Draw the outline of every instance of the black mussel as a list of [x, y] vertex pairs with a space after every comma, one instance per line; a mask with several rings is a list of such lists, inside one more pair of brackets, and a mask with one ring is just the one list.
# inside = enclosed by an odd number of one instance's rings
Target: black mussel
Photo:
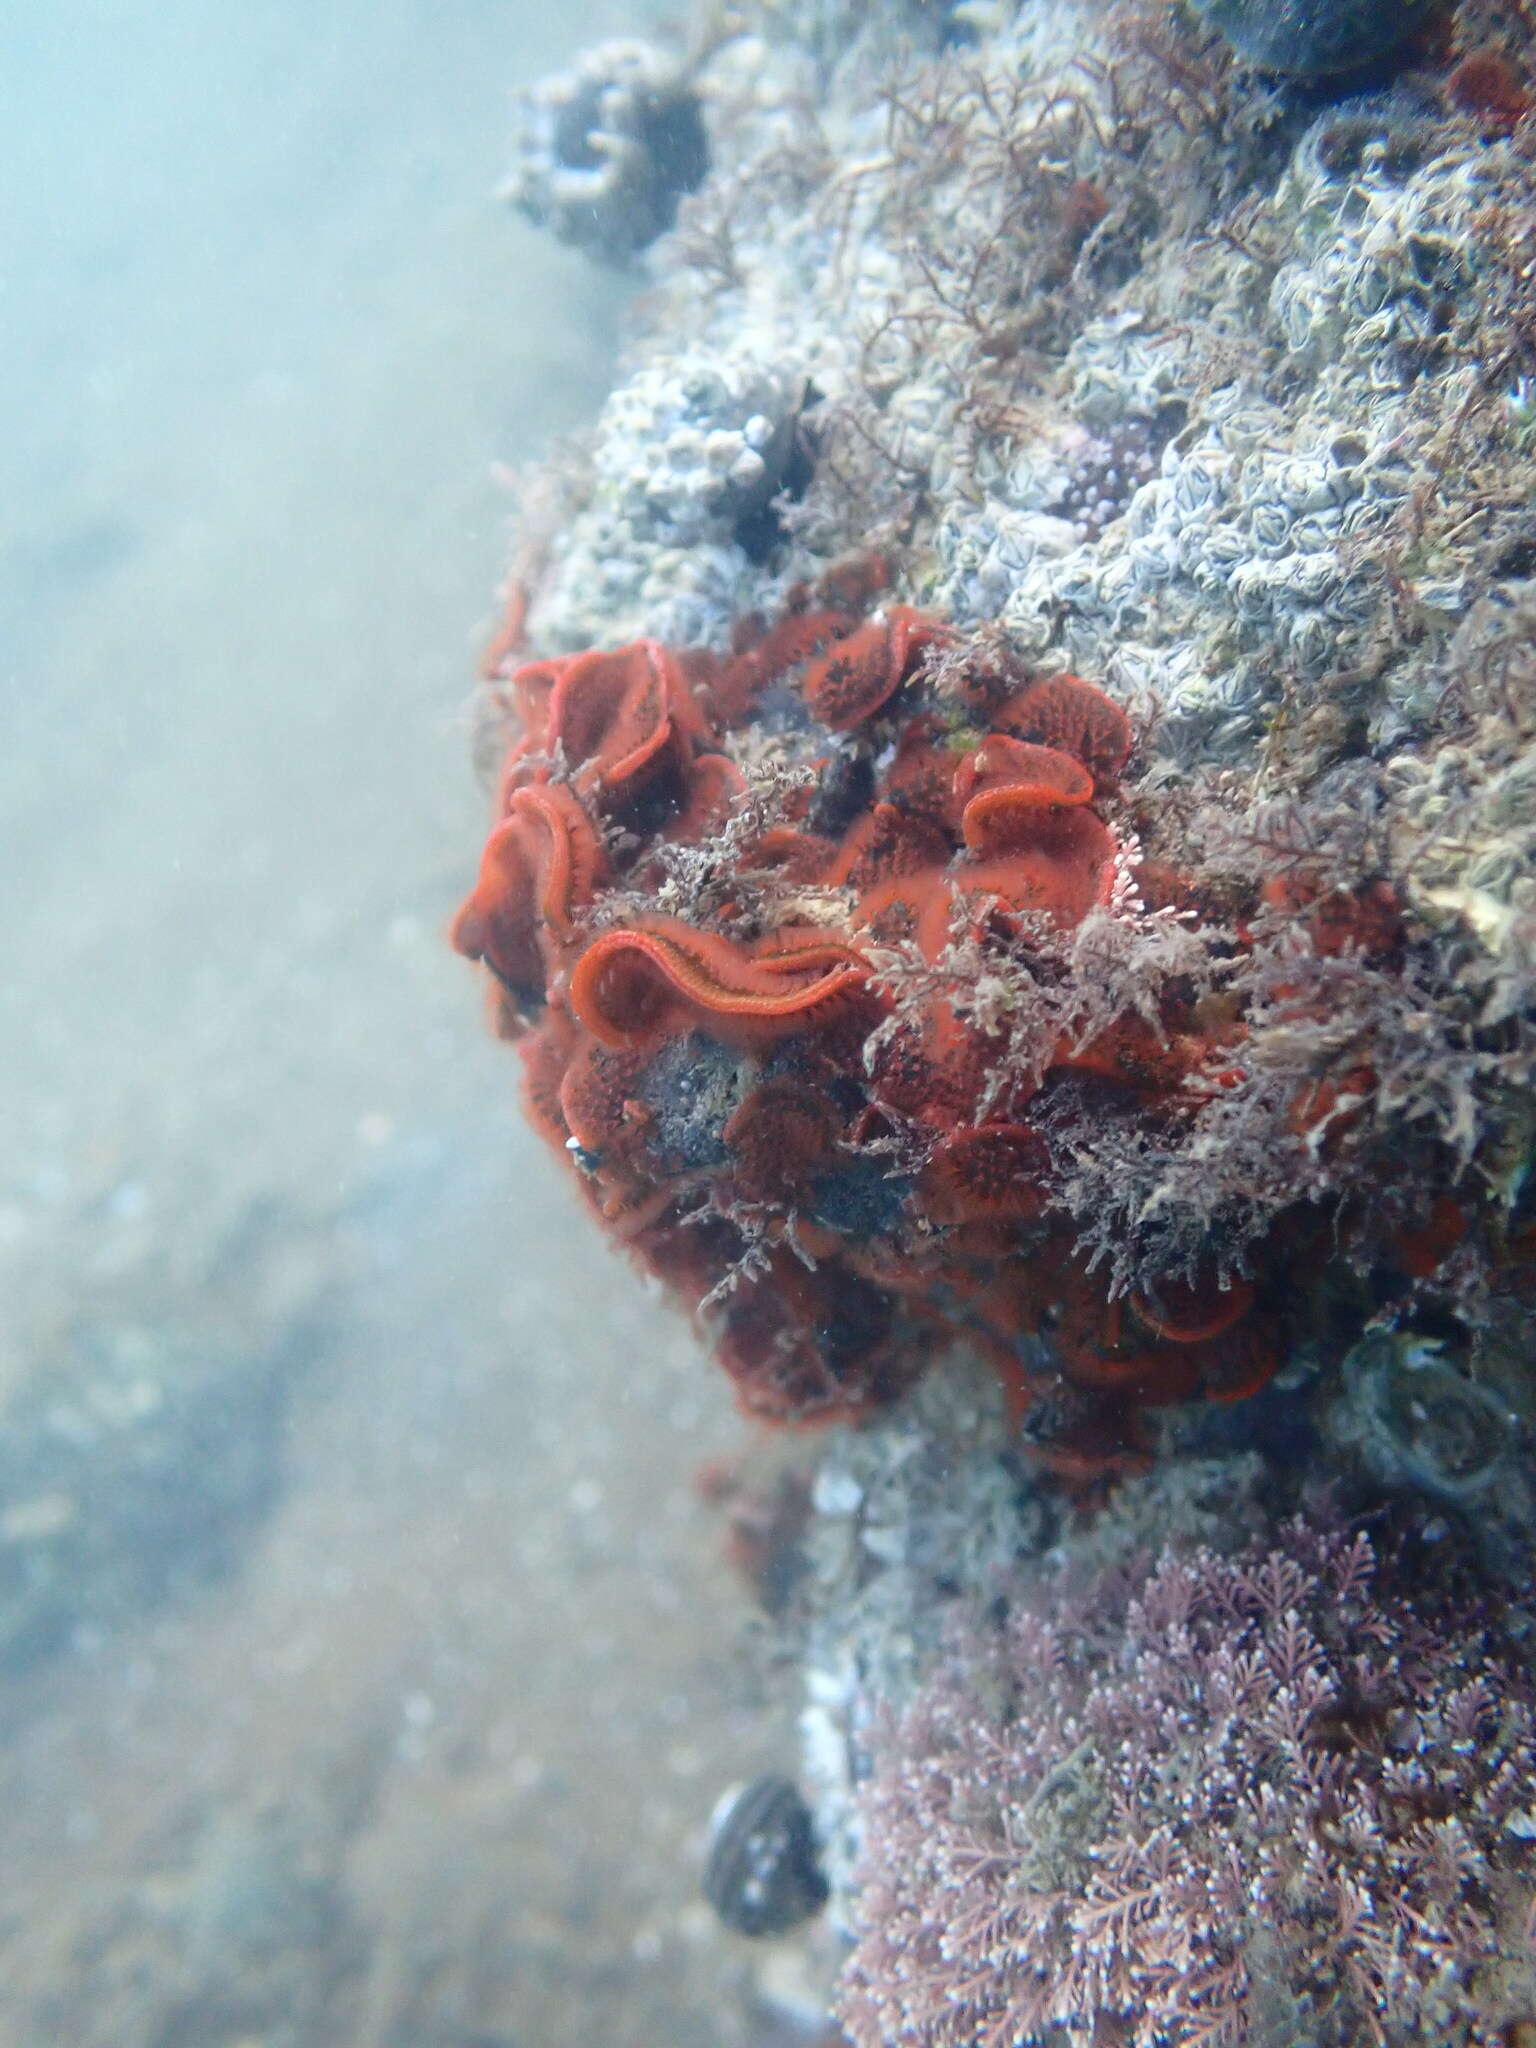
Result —
[[818, 1862], [811, 1812], [794, 1783], [777, 1774], [769, 1774], [725, 1793], [714, 1811], [703, 1881], [703, 1894], [725, 1925], [746, 1936], [761, 1937], [784, 1933], [815, 1914], [825, 1903], [829, 1889]]

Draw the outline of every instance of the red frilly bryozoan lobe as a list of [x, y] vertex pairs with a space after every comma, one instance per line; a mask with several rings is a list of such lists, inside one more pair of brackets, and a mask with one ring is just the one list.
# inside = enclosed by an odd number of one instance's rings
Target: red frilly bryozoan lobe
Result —
[[[1230, 1400], [1264, 1382], [1279, 1352], [1251, 1289], [1187, 1283], [1118, 1303], [1084, 1267], [1052, 1205], [1053, 1155], [1038, 1116], [1057, 1086], [1138, 1102], [1179, 1089], [1205, 1049], [1188, 1035], [1134, 1021], [999, 1083], [997, 1047], [947, 987], [954, 947], [1027, 947], [1030, 933], [1064, 935], [1111, 900], [1122, 859], [1113, 806], [1131, 743], [1125, 714], [1095, 686], [1066, 674], [942, 689], [931, 669], [949, 636], [942, 622], [899, 604], [861, 614], [877, 579], [843, 577], [771, 625], [743, 628], [728, 658], [648, 642], [526, 664], [503, 682], [517, 715], [478, 880], [452, 926], [455, 947], [490, 970], [500, 1029], [519, 1040], [528, 1117], [565, 1161], [598, 1218], [694, 1315], [750, 1414], [787, 1424], [857, 1416], [895, 1397], [949, 1338], [966, 1337], [995, 1363], [1038, 1459], [1073, 1483], [1134, 1466], [1145, 1457], [1144, 1405], [1200, 1394]], [[740, 762], [767, 743], [795, 768], [772, 804], [751, 803]], [[889, 964], [906, 962], [904, 995]]]

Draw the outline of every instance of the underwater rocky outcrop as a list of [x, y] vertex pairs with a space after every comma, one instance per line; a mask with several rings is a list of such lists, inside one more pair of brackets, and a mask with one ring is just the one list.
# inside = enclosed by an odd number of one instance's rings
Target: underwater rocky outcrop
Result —
[[[1316, 1481], [1334, 1480], [1345, 1517], [1392, 1506], [1519, 1598], [1532, 1560], [1533, 1059], [1536, 1055], [1536, 527], [1536, 320], [1526, 227], [1536, 205], [1529, 20], [1502, 0], [1402, 9], [1057, 0], [881, 9], [763, 2], [702, 33], [680, 66], [708, 139], [708, 170], [652, 245], [623, 372], [585, 447], [529, 479], [484, 700], [494, 822], [454, 943], [489, 968], [497, 1027], [520, 1045], [526, 1106], [603, 1228], [682, 1302], [754, 1417], [834, 1425], [805, 1543], [823, 1562], [879, 1491], [885, 1535], [853, 1572], [812, 1572], [794, 1614], [812, 1680], [811, 1763], [839, 1921], [880, 1892], [879, 1856], [853, 1877], [882, 1703], [908, 1703], [941, 1652], [916, 1603], [982, 1615], [1008, 1573], [1091, 1513], [1123, 1525], [1143, 1471], [1201, 1472], [1216, 1579]], [[952, 1396], [955, 1352], [983, 1362], [999, 1389], [984, 1448], [939, 1485], [915, 1446]], [[1172, 2039], [1332, 2039], [1297, 1949], [1262, 1964], [1287, 1990], [1266, 2016], [1169, 2019]], [[1406, 1965], [1354, 1994], [1383, 2041], [1486, 2037]], [[1440, 1715], [1454, 1674], [1409, 1662], [1403, 1683]], [[1235, 1805], [1201, 1843], [1213, 1872], [1239, 1854]], [[1079, 1986], [1038, 2021], [1091, 2031], [1092, 1997]], [[1409, 1629], [1413, 1569], [1393, 1561], [1390, 1629]], [[1234, 1800], [1257, 1796], [1269, 1765], [1245, 1749]], [[1475, 1769], [1441, 1803], [1472, 1816]], [[1398, 1769], [1372, 1734], [1358, 1769]], [[989, 1969], [1035, 1969], [1004, 1941]]]

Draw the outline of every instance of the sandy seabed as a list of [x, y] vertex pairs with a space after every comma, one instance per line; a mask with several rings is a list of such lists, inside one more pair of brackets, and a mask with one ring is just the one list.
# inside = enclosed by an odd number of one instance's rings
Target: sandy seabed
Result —
[[739, 1430], [685, 1331], [605, 1252], [512, 1105], [513, 1072], [442, 932], [472, 864], [484, 807], [468, 767], [473, 646], [490, 621], [510, 501], [497, 473], [588, 416], [607, 386], [622, 292], [494, 205], [508, 91], [634, 15], [594, 0], [555, 11], [446, 0], [236, 10], [72, 0], [0, 27], [17, 113], [4, 130], [7, 493], [0, 500], [3, 654], [0, 1087], [0, 1717], [0, 2044], [116, 2048], [513, 2048], [756, 2040], [741, 1959], [695, 1899], [699, 1833], [719, 1787], [770, 1761], [788, 1723], [738, 1649], [744, 1609], [690, 1475]]

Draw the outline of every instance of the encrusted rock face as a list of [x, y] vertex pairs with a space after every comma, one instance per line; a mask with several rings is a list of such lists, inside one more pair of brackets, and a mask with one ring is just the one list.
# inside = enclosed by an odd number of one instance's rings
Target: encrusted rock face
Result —
[[[812, 1571], [810, 1771], [838, 1911], [854, 1903], [860, 1779], [885, 1696], [910, 1693], [939, 1651], [934, 1605], [988, 1606], [1005, 1571], [1059, 1536], [1062, 1491], [1126, 1526], [1136, 1486], [1199, 1463], [1203, 1541], [1253, 1530], [1258, 1493], [1292, 1502], [1319, 1475], [1371, 1510], [1389, 1496], [1440, 1540], [1474, 1528], [1480, 1565], [1516, 1585], [1530, 1549], [1536, 1012], [1536, 544], [1528, 505], [1536, 410], [1528, 228], [1536, 203], [1529, 49], [1497, 0], [1465, 0], [1432, 39], [1421, 6], [1066, 1], [866, 9], [837, 0], [754, 0], [688, 72], [711, 137], [710, 170], [645, 255], [648, 283], [619, 380], [582, 454], [534, 480], [488, 679], [498, 787], [491, 840], [455, 937], [493, 973], [499, 1026], [522, 1043], [528, 1105], [603, 1224], [693, 1312], [751, 1412], [782, 1422], [859, 1420], [816, 1488]], [[950, 1384], [927, 1370], [955, 1342], [987, 1360], [1001, 1389], [984, 1445], [939, 1476], [920, 1449]], [[1380, 2006], [1384, 2039], [1427, 2045], [1452, 2002]], [[1276, 2040], [1309, 2039], [1290, 2005], [1262, 2017]]]
[[[490, 679], [502, 714], [498, 816], [458, 942], [499, 976], [504, 1027], [527, 1028], [530, 1101], [606, 1219], [711, 1325], [750, 1406], [787, 1418], [865, 1408], [898, 1392], [942, 1333], [991, 1346], [1047, 1464], [1103, 1472], [1144, 1453], [1138, 1409], [1195, 1393], [1244, 1394], [1309, 1342], [1331, 1372], [1384, 1299], [1475, 1323], [1523, 1285], [1534, 960], [1525, 469], [1535, 368], [1520, 231], [1536, 197], [1527, 123], [1469, 118], [1463, 63], [1325, 106], [1256, 83], [1178, 9], [1036, 0], [1021, 8], [912, 9], [898, 39], [840, 6], [761, 7], [694, 60], [688, 79], [716, 141], [712, 169], [656, 246], [634, 353], [542, 532], [532, 514]], [[578, 116], [662, 92], [660, 59], [605, 48], [544, 103]], [[1384, 16], [1300, 9], [1291, 27], [1357, 56]], [[1018, 710], [1053, 688], [1094, 709], [1057, 729]], [[1300, 1258], [1320, 1279], [1281, 1304], [1280, 1272]], [[1497, 37], [1497, 16], [1469, 5], [1466, 34]], [[1522, 54], [1507, 42], [1478, 58], [1513, 75]]]

